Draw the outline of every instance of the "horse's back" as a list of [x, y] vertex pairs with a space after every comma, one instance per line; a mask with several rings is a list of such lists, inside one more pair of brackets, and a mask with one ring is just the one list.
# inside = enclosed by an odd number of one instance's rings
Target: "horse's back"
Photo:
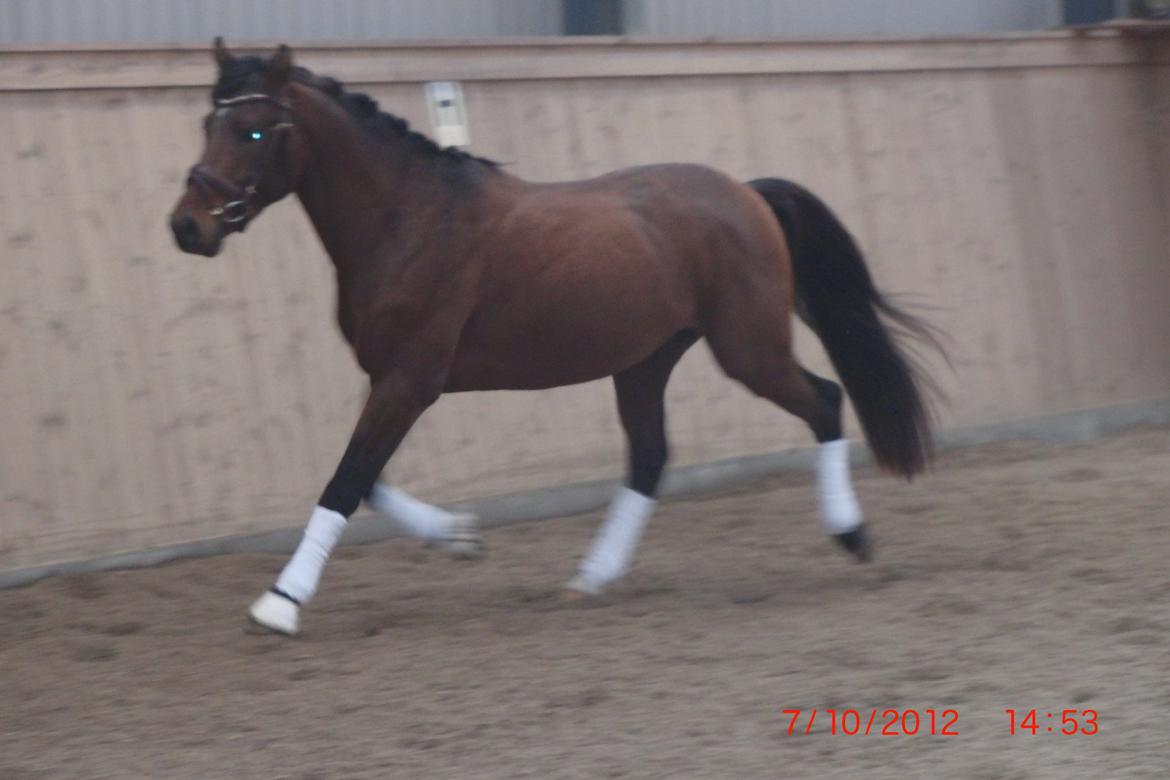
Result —
[[737, 256], [749, 263], [752, 256], [769, 257], [786, 254], [775, 217], [758, 193], [722, 172], [701, 164], [669, 163], [630, 167], [585, 180], [533, 185], [515, 209], [536, 235], [554, 232], [563, 239], [554, 243], [570, 243], [592, 253], [601, 241], [636, 238], [626, 243], [628, 263], [685, 264], [691, 278], [707, 264], [726, 265], [729, 257]]
[[627, 209], [637, 214], [643, 228], [662, 237], [659, 256], [689, 276], [698, 286], [696, 292], [709, 306], [722, 305], [742, 295], [742, 287], [749, 286], [770, 297], [787, 297], [792, 290], [790, 260], [779, 222], [758, 192], [720, 171], [703, 165], [682, 163], [641, 166], [616, 172], [584, 184], [610, 188], [619, 193]]
[[585, 200], [594, 197], [616, 198], [623, 205], [650, 219], [660, 219], [664, 215], [685, 215], [694, 219], [738, 219], [749, 215], [756, 219], [767, 211], [757, 207], [762, 201], [752, 189], [719, 170], [701, 164], [681, 163], [664, 163], [636, 166], [615, 171], [590, 179], [537, 185], [537, 196]]

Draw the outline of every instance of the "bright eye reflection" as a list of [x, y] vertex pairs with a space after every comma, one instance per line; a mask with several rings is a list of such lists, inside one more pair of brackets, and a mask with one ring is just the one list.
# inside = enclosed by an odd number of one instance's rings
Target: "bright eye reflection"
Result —
[[260, 131], [252, 131], [250, 135], [253, 140], [261, 140], [264, 134]]

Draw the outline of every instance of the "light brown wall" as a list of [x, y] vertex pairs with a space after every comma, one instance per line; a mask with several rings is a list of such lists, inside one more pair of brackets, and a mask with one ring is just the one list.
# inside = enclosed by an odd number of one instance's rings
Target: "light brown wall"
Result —
[[[954, 373], [928, 362], [951, 398], [943, 425], [965, 425], [1170, 395], [1169, 133], [1170, 73], [1162, 47], [1109, 36], [1075, 38], [1054, 35], [1009, 40], [822, 44], [541, 43], [473, 46], [319, 47], [298, 51], [304, 65], [360, 84], [392, 111], [425, 126], [421, 80], [464, 79], [475, 149], [534, 179], [583, 177], [624, 165], [679, 159], [709, 163], [740, 177], [783, 175], [805, 183], [836, 208], [861, 241], [880, 285], [930, 307], [929, 317], [950, 336]], [[331, 268], [295, 201], [282, 202], [213, 261], [178, 254], [166, 232], [165, 217], [200, 146], [198, 127], [213, 69], [203, 50], [0, 50], [0, 246], [0, 570], [300, 524], [331, 473], [355, 417], [364, 386], [332, 322]], [[432, 500], [456, 500], [619, 474], [624, 456], [608, 384], [600, 383], [533, 394], [478, 394], [445, 398], [424, 417], [390, 467], [394, 480]], [[803, 426], [720, 377], [699, 347], [682, 364], [670, 389], [670, 421], [677, 463], [690, 463], [806, 445]], [[818, 346], [803, 333], [800, 350], [814, 370], [828, 371]]]

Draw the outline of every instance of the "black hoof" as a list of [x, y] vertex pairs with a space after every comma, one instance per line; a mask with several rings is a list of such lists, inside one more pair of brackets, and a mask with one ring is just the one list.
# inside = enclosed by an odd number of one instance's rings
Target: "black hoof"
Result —
[[868, 562], [872, 560], [873, 550], [869, 535], [864, 526], [860, 526], [854, 529], [844, 533], [834, 535], [833, 538], [846, 550], [850, 553], [860, 562]]

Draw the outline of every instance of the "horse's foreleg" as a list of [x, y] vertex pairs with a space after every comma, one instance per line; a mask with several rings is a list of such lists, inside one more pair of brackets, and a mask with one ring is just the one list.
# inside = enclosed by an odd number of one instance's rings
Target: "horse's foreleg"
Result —
[[656, 505], [654, 500], [668, 456], [668, 446], [665, 427], [665, 389], [672, 370], [684, 353], [697, 339], [697, 334], [685, 332], [677, 335], [644, 361], [614, 377], [620, 418], [627, 436], [629, 451], [629, 471], [625, 486], [619, 489], [611, 502], [605, 519], [580, 565], [578, 573], [566, 586], [566, 596], [595, 595], [624, 575], [632, 561], [643, 530]]
[[388, 518], [401, 530], [410, 535], [460, 558], [475, 558], [482, 554], [482, 540], [477, 516], [470, 513], [454, 513], [419, 500], [397, 487], [380, 483], [375, 485], [367, 497], [369, 505]]
[[252, 604], [250, 614], [253, 621], [276, 632], [292, 635], [299, 631], [299, 608], [310, 601], [316, 592], [322, 571], [350, 516], [369, 493], [382, 469], [420, 414], [437, 398], [437, 394], [421, 392], [416, 382], [400, 376], [390, 376], [374, 384], [350, 441], [334, 474], [312, 514], [301, 541], [273, 587]]

